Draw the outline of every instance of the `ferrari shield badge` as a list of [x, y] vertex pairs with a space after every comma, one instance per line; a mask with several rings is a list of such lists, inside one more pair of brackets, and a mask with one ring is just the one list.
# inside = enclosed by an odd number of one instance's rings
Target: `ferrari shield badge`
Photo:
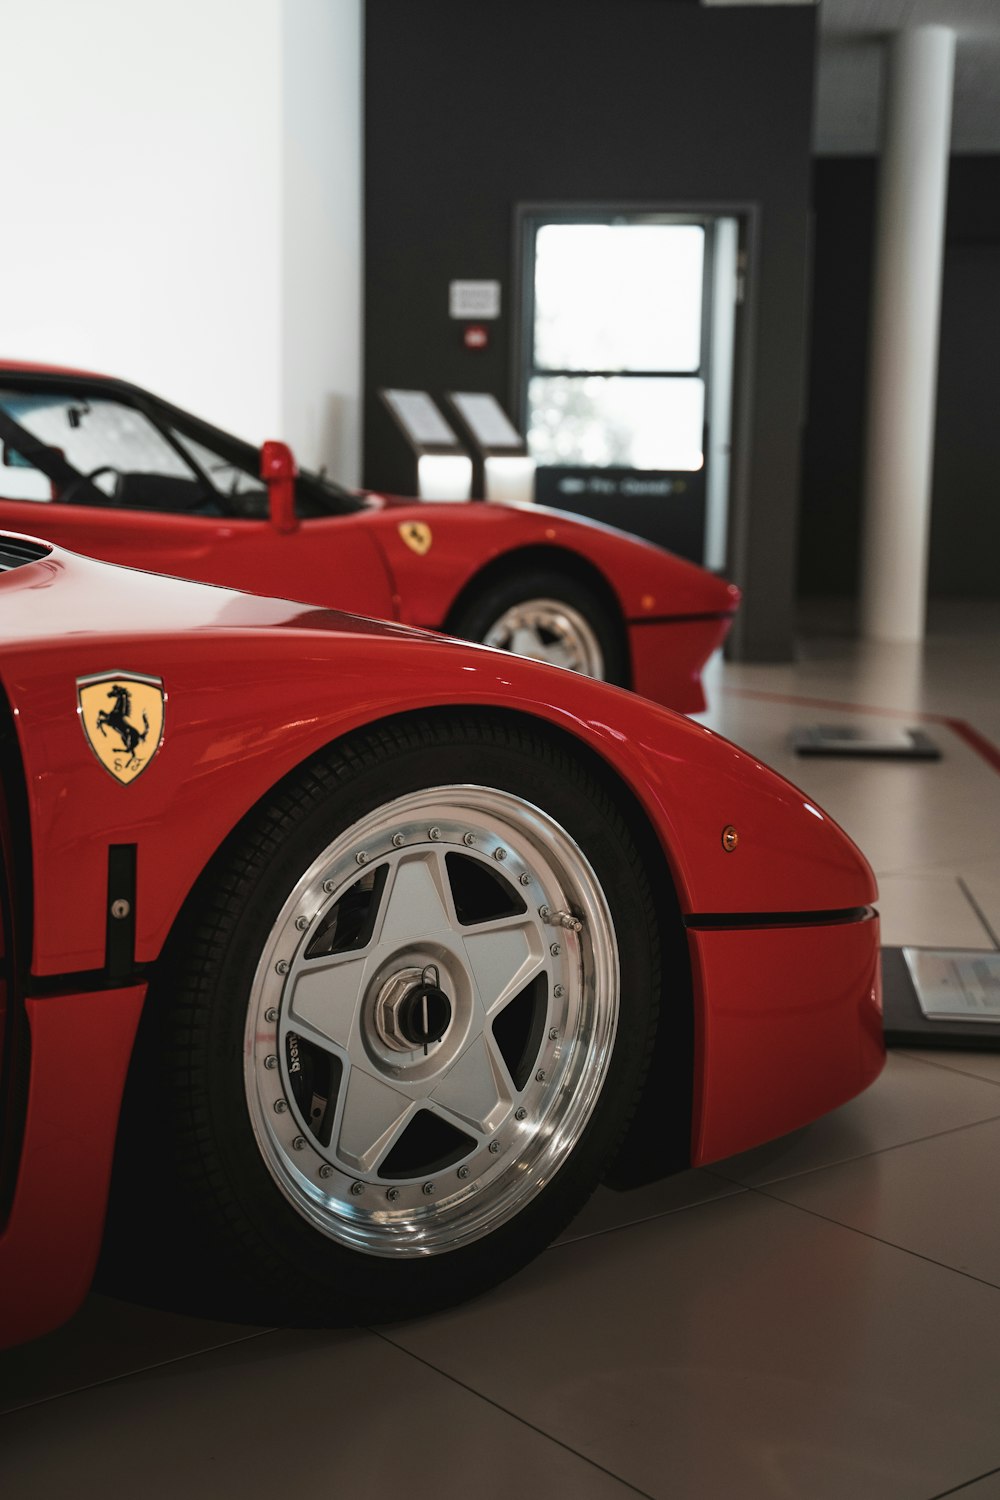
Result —
[[432, 543], [432, 533], [429, 525], [422, 522], [406, 522], [399, 524], [398, 528], [403, 541], [412, 550], [422, 557], [430, 550]]
[[165, 698], [162, 679], [134, 674], [103, 673], [76, 679], [80, 721], [87, 741], [101, 765], [119, 782], [126, 785], [135, 780], [155, 757], [163, 738]]

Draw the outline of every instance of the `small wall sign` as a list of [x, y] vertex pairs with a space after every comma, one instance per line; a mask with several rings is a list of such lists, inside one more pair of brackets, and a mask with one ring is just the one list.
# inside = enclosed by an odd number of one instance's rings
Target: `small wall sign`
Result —
[[454, 280], [449, 283], [449, 316], [454, 319], [494, 319], [500, 317], [501, 297], [501, 283], [495, 280]]

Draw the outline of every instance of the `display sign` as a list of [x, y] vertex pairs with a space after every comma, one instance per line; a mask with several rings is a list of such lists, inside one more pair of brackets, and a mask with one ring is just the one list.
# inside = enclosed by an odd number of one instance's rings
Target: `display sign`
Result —
[[799, 728], [793, 731], [790, 738], [793, 747], [798, 755], [872, 757], [876, 758], [934, 760], [941, 759], [941, 750], [923, 730], [875, 723], [861, 725], [818, 725]]
[[534, 495], [539, 504], [574, 512], [633, 533], [697, 563], [703, 562], [705, 525], [705, 471], [638, 470], [630, 468], [538, 465]]
[[501, 283], [494, 280], [454, 280], [449, 283], [449, 314], [451, 318], [475, 320], [493, 319], [500, 317], [501, 299]]
[[982, 1022], [1000, 1026], [1000, 954], [994, 951], [952, 950], [936, 950], [904, 948], [903, 954], [921, 1010], [929, 1020], [954, 1020]]
[[458, 438], [429, 395], [424, 391], [388, 389], [381, 393], [409, 439], [416, 448], [441, 447], [460, 449]]
[[525, 445], [522, 438], [494, 396], [489, 393], [449, 392], [447, 396], [472, 434], [475, 443], [482, 449], [496, 450], [505, 449], [521, 451]]

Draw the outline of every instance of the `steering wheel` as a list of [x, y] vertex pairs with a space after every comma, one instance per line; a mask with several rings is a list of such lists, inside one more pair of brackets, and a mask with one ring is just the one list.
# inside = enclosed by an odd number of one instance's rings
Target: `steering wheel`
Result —
[[[107, 473], [113, 474], [119, 479], [122, 473], [114, 465], [106, 464], [97, 467], [85, 475], [80, 475], [69, 483], [59, 496], [59, 503], [76, 503], [88, 505], [105, 505], [113, 506], [118, 503], [114, 497], [105, 496], [99, 491], [100, 499], [94, 499], [81, 490], [84, 485], [91, 485], [96, 478]], [[76, 491], [82, 491], [78, 498]]]

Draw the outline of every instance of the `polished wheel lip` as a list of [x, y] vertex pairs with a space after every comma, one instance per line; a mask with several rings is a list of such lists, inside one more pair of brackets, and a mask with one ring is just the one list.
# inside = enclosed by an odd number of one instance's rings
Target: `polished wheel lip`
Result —
[[[540, 660], [602, 681], [605, 677], [605, 659], [597, 633], [581, 611], [562, 600], [541, 596], [522, 600], [509, 607], [488, 626], [482, 638], [484, 644], [536, 660]], [[543, 641], [542, 632], [556, 638], [554, 643]]]
[[[545, 1187], [579, 1141], [604, 1086], [618, 1024], [619, 968], [612, 916], [596, 875], [579, 846], [557, 822], [529, 801], [495, 788], [464, 784], [413, 792], [364, 815], [326, 848], [297, 882], [268, 934], [250, 991], [244, 1049], [245, 1086], [251, 1125], [265, 1165], [285, 1197], [302, 1217], [333, 1241], [374, 1256], [415, 1258], [449, 1251], [487, 1235], [518, 1213]], [[524, 914], [437, 933], [432, 945], [454, 1010], [448, 1030], [427, 1056], [380, 1055], [367, 1026], [363, 983], [353, 1019], [338, 1043], [326, 1043], [346, 1068], [329, 1148], [320, 1144], [301, 1115], [289, 1082], [286, 1038], [304, 1035], [298, 997], [326, 993], [305, 953], [317, 922], [358, 878], [361, 852], [370, 871], [403, 868], [427, 881], [448, 852], [475, 859], [499, 874], [526, 906]], [[392, 1146], [387, 1135], [371, 1159], [348, 1158], [341, 1134], [353, 1078], [359, 1099], [383, 1086], [454, 1122], [455, 1080], [477, 1047], [495, 1075], [496, 1097], [482, 1088], [474, 1100], [482, 1118], [466, 1131], [474, 1143], [464, 1157], [411, 1178], [379, 1177], [378, 1167]], [[547, 1009], [536, 1055], [521, 1089], [497, 1061], [498, 1051], [467, 940], [479, 939], [489, 953], [494, 928], [523, 961], [515, 974], [544, 975]], [[384, 988], [386, 969], [374, 941], [362, 953], [376, 989]], [[572, 910], [583, 921], [580, 933], [551, 925], [551, 913]], [[425, 956], [416, 940], [400, 945], [400, 968]], [[349, 967], [342, 954], [329, 966], [335, 980]]]

